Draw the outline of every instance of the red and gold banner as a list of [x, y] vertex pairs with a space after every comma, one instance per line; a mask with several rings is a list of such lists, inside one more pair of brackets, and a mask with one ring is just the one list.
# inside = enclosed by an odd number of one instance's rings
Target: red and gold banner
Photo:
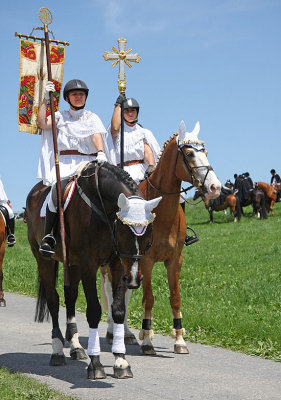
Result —
[[[40, 133], [36, 123], [37, 116], [39, 107], [43, 99], [44, 91], [47, 80], [47, 70], [46, 51], [44, 43], [20, 39], [20, 77], [18, 99], [18, 117], [19, 131], [36, 134]], [[56, 89], [54, 93], [54, 102], [55, 112], [59, 107], [60, 95], [62, 86], [64, 69], [65, 47], [56, 45], [50, 44], [50, 57], [51, 63], [52, 79]], [[48, 106], [47, 115], [50, 115], [50, 106]]]

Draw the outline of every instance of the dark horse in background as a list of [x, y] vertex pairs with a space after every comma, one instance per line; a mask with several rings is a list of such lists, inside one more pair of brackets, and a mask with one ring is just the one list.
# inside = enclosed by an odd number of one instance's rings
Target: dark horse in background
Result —
[[256, 182], [255, 185], [256, 188], [264, 193], [266, 205], [267, 212], [271, 212], [271, 215], [274, 215], [273, 209], [274, 205], [277, 200], [277, 191], [275, 187], [274, 186], [264, 182]]
[[[70, 345], [71, 359], [88, 358], [79, 342], [77, 327], [75, 319], [75, 304], [78, 294], [78, 285], [81, 279], [87, 303], [86, 315], [89, 326], [88, 352], [90, 359], [90, 363], [88, 367], [88, 379], [99, 379], [107, 377], [100, 361], [100, 348], [97, 330], [101, 317], [101, 309], [97, 293], [96, 282], [96, 275], [100, 265], [109, 264], [113, 279], [113, 296], [112, 313], [116, 329], [118, 328], [118, 344], [113, 337], [112, 351], [115, 357], [114, 370], [114, 376], [118, 378], [125, 378], [133, 376], [129, 365], [125, 358], [125, 346], [120, 345], [120, 337], [124, 331], [125, 302], [124, 298], [126, 288], [139, 288], [142, 279], [139, 267], [139, 261], [151, 245], [152, 235], [152, 208], [157, 206], [161, 198], [156, 199], [151, 202], [144, 201], [142, 194], [135, 183], [125, 171], [107, 163], [100, 166], [93, 162], [86, 165], [75, 181], [75, 189], [70, 203], [64, 213], [65, 220], [66, 242], [70, 285], [64, 287], [67, 322], [66, 333], [66, 338]], [[63, 261], [59, 231], [57, 230], [56, 237], [58, 245], [55, 255], [49, 260], [44, 259], [38, 250], [40, 242], [43, 236], [44, 224], [43, 220], [40, 216], [41, 207], [50, 189], [40, 182], [29, 193], [26, 204], [26, 216], [28, 227], [28, 240], [38, 265], [40, 283], [35, 320], [41, 323], [50, 311], [53, 326], [52, 333], [52, 341], [53, 353], [50, 361], [50, 365], [62, 365], [66, 363], [63, 351], [64, 340], [59, 325], [59, 298], [56, 288], [56, 280], [59, 261]], [[129, 212], [137, 205], [143, 207], [148, 218], [136, 226], [130, 225], [130, 221], [122, 220], [120, 214]], [[136, 235], [134, 231], [141, 228], [143, 234]]]
[[[156, 353], [152, 342], [153, 335], [152, 322], [152, 310], [154, 303], [154, 298], [152, 284], [152, 271], [156, 262], [163, 262], [166, 268], [170, 297], [170, 304], [173, 321], [172, 337], [174, 338], [174, 353], [188, 354], [188, 349], [184, 338], [185, 330], [182, 326], [181, 301], [179, 283], [183, 257], [183, 248], [186, 235], [186, 222], [184, 213], [180, 203], [180, 197], [182, 181], [188, 182], [193, 186], [197, 187], [201, 186], [207, 198], [215, 198], [220, 194], [221, 185], [207, 159], [207, 151], [202, 140], [198, 139], [199, 123], [197, 123], [193, 131], [188, 133], [182, 120], [179, 128], [179, 132], [170, 137], [164, 144], [156, 165], [149, 178], [141, 182], [139, 186], [147, 200], [156, 198], [161, 195], [162, 199], [155, 211], [156, 216], [153, 228], [153, 241], [152, 246], [140, 262], [141, 269], [144, 278], [142, 283], [143, 291], [142, 305], [144, 310], [141, 330], [139, 337], [142, 341], [141, 348], [142, 353], [149, 355]], [[112, 330], [109, 322], [109, 330]], [[110, 292], [107, 297], [110, 298]]]
[[[255, 215], [259, 218], [263, 219], [267, 219], [267, 215], [265, 197], [262, 191], [255, 187], [253, 187], [252, 181], [240, 175], [237, 181], [237, 185], [235, 189], [237, 190], [236, 196], [239, 200], [241, 210], [241, 214], [244, 215], [243, 211], [243, 207], [250, 205], [252, 205], [253, 209], [253, 215]], [[233, 184], [228, 180], [225, 185], [227, 187], [233, 187]]]
[[213, 211], [220, 211], [225, 210], [229, 207], [234, 217], [234, 222], [240, 221], [241, 215], [241, 210], [239, 198], [232, 191], [232, 189], [226, 187], [222, 187], [221, 191], [220, 196], [213, 200], [206, 199], [201, 189], [197, 189], [194, 195], [193, 200], [197, 200], [200, 196], [204, 202], [205, 206], [209, 213], [210, 219], [210, 223], [214, 223], [213, 215]]

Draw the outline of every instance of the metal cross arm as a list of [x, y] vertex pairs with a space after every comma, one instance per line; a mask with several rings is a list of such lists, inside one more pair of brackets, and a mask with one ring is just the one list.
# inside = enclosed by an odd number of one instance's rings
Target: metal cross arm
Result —
[[113, 61], [112, 66], [115, 67], [119, 62], [119, 68], [118, 81], [119, 85], [118, 88], [120, 93], [125, 93], [126, 86], [125, 63], [130, 69], [132, 66], [130, 62], [134, 62], [139, 63], [141, 58], [138, 53], [134, 54], [128, 54], [133, 50], [130, 48], [126, 49], [127, 40], [124, 38], [118, 38], [118, 50], [113, 46], [112, 48], [113, 52], [105, 51], [103, 56], [106, 61]]

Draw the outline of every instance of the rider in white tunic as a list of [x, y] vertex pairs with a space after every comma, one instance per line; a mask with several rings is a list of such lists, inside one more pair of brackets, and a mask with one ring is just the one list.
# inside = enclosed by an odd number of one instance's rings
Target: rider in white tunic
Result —
[[157, 157], [160, 151], [160, 148], [154, 136], [150, 130], [144, 128], [138, 124], [139, 104], [135, 99], [131, 98], [126, 99], [124, 95], [120, 95], [116, 101], [111, 123], [108, 129], [109, 133], [112, 135], [116, 158], [117, 165], [120, 166], [120, 137], [121, 115], [121, 103], [124, 102], [124, 168], [137, 183], [144, 179], [145, 176], [148, 176], [157, 160]]
[[[89, 90], [86, 84], [80, 80], [75, 79], [70, 81], [65, 85], [63, 93], [65, 101], [69, 103], [70, 107], [68, 111], [56, 112], [55, 117], [59, 158], [60, 176], [64, 187], [68, 181], [69, 177], [74, 176], [82, 163], [96, 160], [99, 163], [109, 160], [115, 162], [112, 144], [111, 155], [104, 137], [106, 130], [98, 115], [89, 111], [84, 109]], [[49, 99], [49, 92], [56, 90], [52, 82], [48, 82], [45, 90], [44, 99], [39, 109], [37, 120], [37, 126], [43, 130], [41, 144], [41, 153], [38, 168], [38, 178], [43, 180], [43, 184], [48, 186], [53, 185], [46, 209], [45, 229], [44, 236], [40, 244], [39, 250], [45, 257], [49, 258], [54, 254], [56, 242], [54, 236], [51, 234], [54, 223], [57, 217], [57, 203], [56, 174], [53, 145], [51, 116], [46, 117], [47, 103]]]
[[[0, 206], [3, 206], [7, 212], [7, 213], [4, 212], [3, 214], [5, 218], [6, 219], [7, 231], [8, 232], [7, 239], [8, 247], [13, 247], [16, 242], [15, 236], [14, 235], [15, 221], [14, 214], [7, 196], [1, 179], [0, 180]], [[8, 214], [7, 216], [5, 215], [4, 214]]]

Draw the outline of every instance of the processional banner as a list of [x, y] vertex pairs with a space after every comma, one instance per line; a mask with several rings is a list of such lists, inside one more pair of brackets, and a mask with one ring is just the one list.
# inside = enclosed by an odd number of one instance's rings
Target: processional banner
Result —
[[[19, 131], [35, 134], [40, 134], [41, 130], [37, 127], [36, 120], [40, 104], [42, 103], [46, 83], [48, 75], [47, 71], [46, 50], [43, 41], [38, 42], [20, 39], [20, 71], [19, 82], [18, 105], [18, 119]], [[56, 112], [59, 107], [61, 89], [63, 80], [65, 53], [65, 46], [62, 46], [50, 44], [50, 55], [52, 78], [56, 90], [54, 93], [54, 108]], [[51, 114], [50, 104], [47, 105], [47, 116]]]

